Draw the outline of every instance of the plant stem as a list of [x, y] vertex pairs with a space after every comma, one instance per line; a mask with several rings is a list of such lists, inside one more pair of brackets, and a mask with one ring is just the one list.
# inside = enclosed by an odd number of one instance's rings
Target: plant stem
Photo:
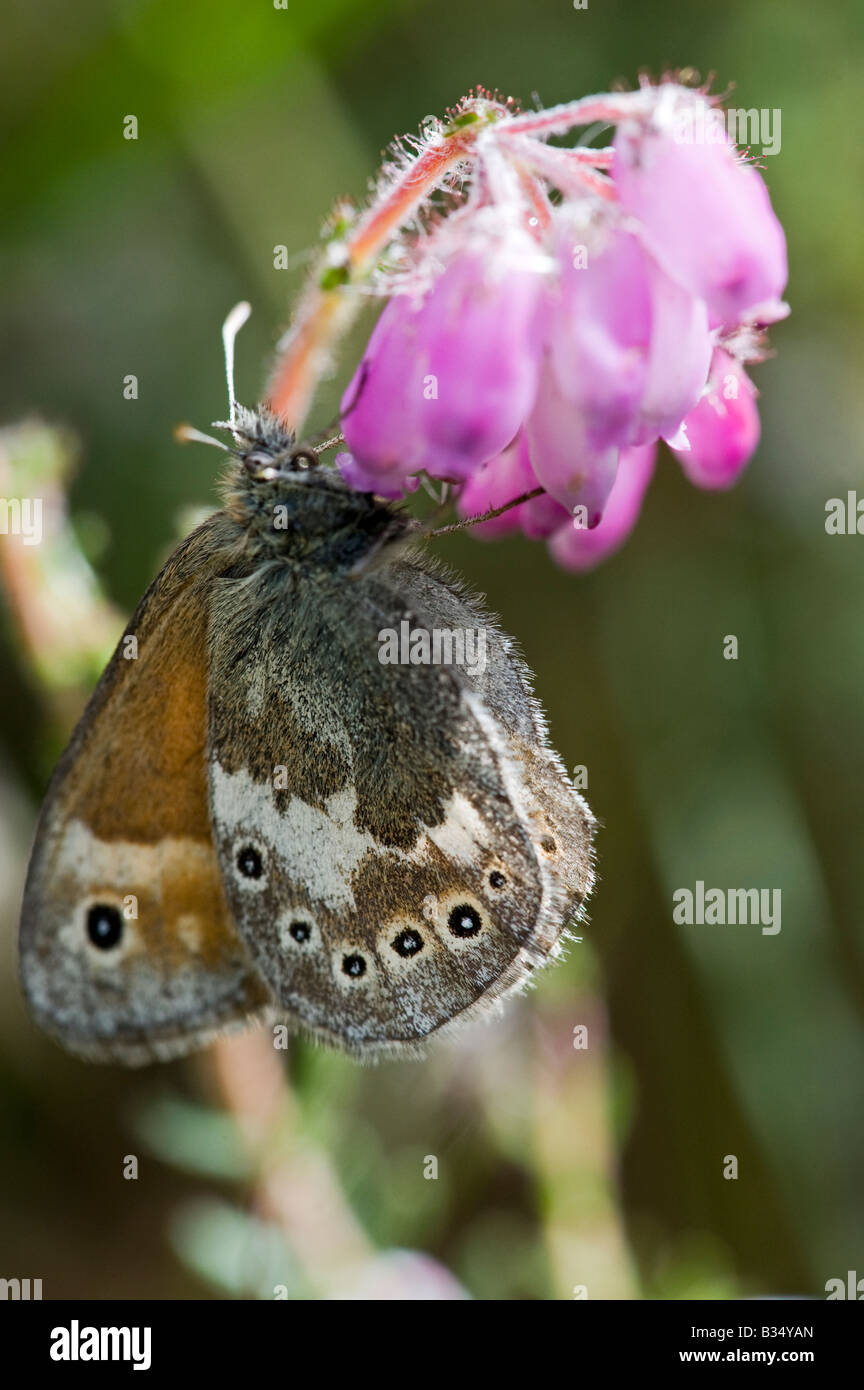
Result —
[[350, 1284], [373, 1256], [373, 1248], [347, 1202], [327, 1152], [302, 1134], [295, 1101], [282, 1064], [267, 1032], [256, 1028], [247, 1033], [219, 1039], [211, 1045], [205, 1060], [225, 1111], [232, 1116], [256, 1167], [254, 1202], [261, 1215], [280, 1226], [312, 1287], [325, 1297]]
[[303, 426], [314, 391], [329, 361], [330, 348], [338, 336], [347, 329], [357, 310], [359, 298], [353, 291], [357, 283], [369, 272], [383, 249], [419, 206], [469, 154], [484, 123], [480, 122], [437, 140], [400, 172], [381, 201], [375, 202], [344, 239], [344, 281], [328, 287], [322, 282], [333, 263], [326, 255], [321, 260], [287, 333], [280, 342], [276, 366], [267, 389], [267, 404], [298, 433]]
[[572, 128], [600, 122], [613, 124], [635, 116], [647, 114], [656, 104], [656, 90], [647, 88], [637, 92], [592, 96], [537, 112], [526, 112], [508, 119], [502, 130], [508, 135], [517, 134], [543, 135], [564, 134]]

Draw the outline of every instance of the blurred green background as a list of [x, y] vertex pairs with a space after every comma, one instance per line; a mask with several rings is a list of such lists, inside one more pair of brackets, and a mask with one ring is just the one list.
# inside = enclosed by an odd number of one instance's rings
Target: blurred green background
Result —
[[[598, 887], [584, 944], [497, 1024], [472, 1032], [424, 1062], [367, 1069], [299, 1043], [289, 1061], [298, 1133], [332, 1161], [344, 1198], [375, 1245], [427, 1251], [476, 1298], [567, 1298], [581, 1284], [590, 1296], [717, 1297], [764, 1293], [823, 1293], [826, 1280], [864, 1269], [864, 964], [860, 880], [864, 748], [860, 695], [864, 670], [864, 539], [825, 535], [825, 503], [861, 483], [864, 152], [857, 132], [864, 40], [858, 2], [594, 0], [582, 11], [565, 0], [319, 0], [278, 10], [267, 0], [79, 0], [75, 6], [7, 0], [0, 70], [2, 169], [0, 426], [34, 415], [73, 431], [81, 449], [70, 501], [73, 524], [110, 599], [127, 614], [183, 527], [186, 509], [213, 505], [217, 455], [171, 441], [178, 420], [205, 426], [225, 413], [219, 325], [233, 302], [248, 297], [256, 312], [238, 342], [238, 396], [253, 403], [325, 215], [339, 193], [362, 197], [385, 144], [480, 83], [545, 106], [683, 64], [735, 86], [732, 105], [782, 110], [782, 153], [764, 162], [772, 199], [789, 235], [791, 320], [773, 330], [777, 357], [756, 370], [765, 429], [759, 453], [730, 495], [697, 494], [664, 456], [636, 533], [624, 551], [587, 578], [556, 573], [538, 544], [452, 539], [445, 551], [521, 641], [565, 761], [588, 766], [590, 804], [601, 819]], [[17, 996], [14, 937], [32, 819], [63, 738], [62, 721], [30, 669], [4, 615], [0, 637], [0, 1276], [42, 1277], [45, 1297], [198, 1297], [310, 1292], [288, 1246], [250, 1219], [248, 1183], [195, 1062], [137, 1073], [85, 1067], [36, 1034]], [[672, 892], [695, 884], [782, 888], [782, 932], [672, 925]], [[317, 405], [313, 425], [327, 424], [363, 339], [360, 325]], [[122, 1180], [122, 1156], [141, 1155], [139, 1181]], [[273, 269], [274, 245], [286, 244], [293, 268]], [[577, 1024], [589, 1023], [589, 1051], [572, 1049]], [[739, 660], [723, 660], [724, 635], [738, 635]], [[122, 139], [124, 115], [138, 116], [139, 140]], [[738, 1156], [738, 1181], [723, 1180], [724, 1156]], [[139, 399], [124, 400], [123, 377], [138, 375]], [[439, 1160], [438, 1180], [422, 1177], [427, 1155]]]

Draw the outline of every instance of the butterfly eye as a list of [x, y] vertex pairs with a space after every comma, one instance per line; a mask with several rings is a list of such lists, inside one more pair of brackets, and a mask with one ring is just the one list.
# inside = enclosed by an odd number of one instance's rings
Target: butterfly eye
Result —
[[263, 861], [260, 853], [254, 846], [246, 844], [237, 852], [236, 862], [239, 873], [247, 879], [257, 880], [261, 878], [263, 873]]
[[505, 875], [498, 870], [494, 870], [489, 875], [488, 881], [490, 886], [494, 889], [499, 889], [503, 887], [506, 882]]
[[309, 941], [312, 931], [311, 925], [307, 922], [301, 921], [296, 921], [291, 923], [288, 929], [291, 937], [299, 944], [304, 944]]
[[88, 910], [86, 924], [89, 941], [100, 950], [110, 950], [121, 942], [123, 931], [123, 920], [119, 909], [113, 905], [95, 904]]
[[398, 933], [392, 943], [393, 948], [402, 958], [409, 958], [416, 955], [423, 949], [424, 943], [423, 939], [419, 932], [412, 928], [407, 928]]
[[482, 920], [479, 912], [472, 906], [468, 904], [461, 904], [454, 907], [448, 915], [447, 924], [453, 935], [462, 938], [475, 936], [482, 926]]
[[365, 959], [360, 954], [350, 954], [343, 957], [342, 966], [342, 970], [344, 974], [354, 979], [359, 979], [365, 974], [367, 968]]
[[247, 472], [257, 481], [270, 481], [277, 476], [278, 471], [273, 465], [273, 459], [269, 453], [252, 451], [244, 456], [242, 462]]

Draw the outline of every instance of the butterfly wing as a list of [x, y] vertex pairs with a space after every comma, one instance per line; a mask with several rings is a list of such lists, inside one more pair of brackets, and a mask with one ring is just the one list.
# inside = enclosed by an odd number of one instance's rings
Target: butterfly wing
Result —
[[[591, 887], [593, 820], [549, 744], [527, 674], [506, 639], [460, 588], [428, 564], [402, 560], [350, 578], [274, 565], [240, 583], [220, 585], [211, 626], [211, 796], [214, 831], [232, 914], [287, 1019], [357, 1055], [409, 1049], [456, 1020], [468, 1018], [516, 987], [551, 954]], [[415, 629], [484, 632], [484, 656], [470, 665], [381, 664], [379, 634], [405, 621]]]
[[72, 1050], [97, 1060], [117, 1060], [133, 1064], [174, 1055], [201, 1043], [211, 1032], [264, 1009], [268, 997], [230, 920], [210, 831], [207, 792], [207, 614], [214, 577], [228, 564], [237, 535], [236, 525], [220, 512], [199, 527], [176, 551], [142, 601], [96, 689], [54, 777], [37, 830], [22, 909], [20, 959], [23, 987], [38, 1022]]

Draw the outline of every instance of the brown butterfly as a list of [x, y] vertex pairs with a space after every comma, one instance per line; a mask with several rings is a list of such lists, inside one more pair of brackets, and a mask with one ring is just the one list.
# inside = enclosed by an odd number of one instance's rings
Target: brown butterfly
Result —
[[[232, 403], [232, 462], [222, 506], [178, 547], [142, 600], [104, 673], [53, 778], [39, 822], [23, 903], [20, 944], [23, 987], [37, 1021], [70, 1049], [89, 1058], [134, 1064], [175, 1056], [248, 1019], [287, 1023], [360, 1056], [416, 1051], [425, 1040], [497, 1003], [554, 954], [592, 886], [592, 816], [553, 749], [525, 667], [510, 641], [459, 582], [423, 553], [414, 521], [392, 503], [351, 489], [265, 409], [246, 411]], [[460, 635], [482, 637], [483, 660], [445, 659]], [[411, 642], [395, 661], [381, 653], [408, 626]], [[450, 635], [444, 659], [434, 660], [436, 634]]]

